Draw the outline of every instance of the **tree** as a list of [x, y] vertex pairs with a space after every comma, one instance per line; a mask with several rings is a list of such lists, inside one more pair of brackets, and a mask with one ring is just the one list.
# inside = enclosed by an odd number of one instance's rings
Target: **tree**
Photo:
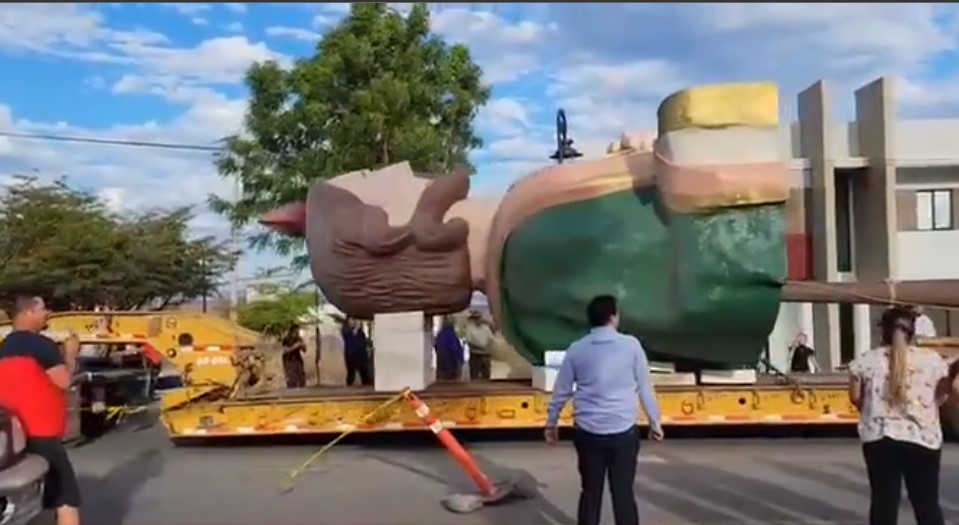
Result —
[[260, 285], [256, 290], [265, 297], [259, 300], [249, 302], [237, 309], [237, 320], [240, 325], [264, 334], [275, 336], [281, 336], [291, 327], [303, 322], [311, 313], [315, 306], [316, 297], [313, 293], [296, 290], [290, 290], [274, 285]]
[[50, 184], [42, 184], [32, 177], [16, 177], [0, 196], [0, 301], [7, 302], [18, 293], [38, 294], [46, 298], [54, 309], [91, 309], [96, 306], [107, 306], [118, 309], [157, 308], [189, 300], [215, 291], [221, 277], [232, 265], [235, 257], [213, 238], [189, 239], [187, 225], [193, 214], [187, 207], [170, 211], [154, 211], [132, 216], [119, 216], [108, 211], [96, 197], [86, 192], [72, 188], [62, 179]]
[[[406, 159], [418, 173], [444, 173], [469, 165], [468, 153], [482, 144], [471, 125], [480, 107], [489, 99], [490, 89], [482, 83], [482, 72], [463, 45], [449, 45], [430, 31], [427, 4], [416, 3], [405, 17], [383, 3], [352, 3], [348, 17], [321, 38], [312, 57], [301, 59], [288, 71], [272, 60], [252, 65], [245, 78], [252, 95], [245, 119], [245, 133], [225, 139], [225, 150], [217, 161], [220, 175], [239, 180], [243, 192], [237, 203], [210, 196], [211, 207], [231, 220], [238, 228], [248, 224], [261, 214], [284, 204], [304, 200], [311, 181], [359, 169], [374, 168]], [[255, 248], [275, 247], [283, 255], [297, 252], [302, 242], [262, 231], [249, 239]]]
[[148, 305], [159, 309], [196, 298], [215, 294], [224, 274], [234, 267], [235, 256], [228, 251], [226, 245], [212, 237], [190, 238], [189, 221], [194, 217], [191, 208], [185, 207], [166, 211], [150, 211], [119, 222], [116, 234], [124, 257], [114, 262], [112, 296], [117, 303], [129, 308], [140, 308]]

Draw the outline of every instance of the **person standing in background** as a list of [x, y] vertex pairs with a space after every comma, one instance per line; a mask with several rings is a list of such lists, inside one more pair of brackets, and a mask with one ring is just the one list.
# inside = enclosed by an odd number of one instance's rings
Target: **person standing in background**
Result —
[[366, 386], [371, 384], [368, 347], [368, 340], [359, 320], [347, 318], [344, 322], [341, 332], [344, 349], [344, 358], [346, 369], [346, 386], [352, 386], [358, 375], [361, 385]]
[[859, 430], [871, 493], [869, 516], [869, 525], [893, 525], [897, 523], [903, 481], [913, 508], [917, 525], [941, 525], [945, 524], [940, 502], [940, 473], [942, 437], [939, 408], [954, 389], [955, 376], [941, 356], [931, 350], [914, 346], [915, 326], [914, 310], [899, 307], [886, 310], [879, 324], [882, 345], [863, 354], [849, 365], [849, 400], [860, 412]]
[[930, 318], [925, 314], [924, 307], [918, 305], [911, 308], [915, 318], [915, 336], [919, 338], [933, 338], [937, 337], [937, 332], [934, 324]]
[[634, 490], [640, 440], [637, 424], [637, 394], [648, 417], [651, 438], [660, 442], [663, 438], [659, 406], [653, 388], [647, 356], [639, 340], [635, 337], [618, 332], [619, 318], [616, 299], [608, 294], [593, 298], [588, 305], [586, 315], [591, 330], [586, 336], [572, 343], [567, 350], [555, 382], [552, 398], [548, 407], [545, 437], [548, 444], [555, 444], [558, 439], [557, 426], [560, 412], [571, 398], [574, 406], [574, 444], [577, 455], [581, 486], [576, 525], [599, 525], [604, 485], [608, 477], [616, 525], [639, 525], [639, 519]]
[[462, 374], [464, 353], [452, 316], [447, 315], [442, 318], [441, 326], [435, 337], [434, 345], [437, 367], [437, 380], [452, 381], [459, 380]]
[[807, 337], [805, 333], [800, 332], [796, 337], [793, 343], [790, 347], [790, 365], [789, 369], [790, 373], [816, 373], [819, 369], [815, 356], [815, 350], [807, 344]]
[[282, 359], [287, 388], [300, 388], [306, 386], [306, 377], [305, 366], [303, 355], [306, 351], [306, 346], [300, 334], [299, 326], [293, 325], [288, 330], [281, 342], [282, 350]]
[[474, 310], [469, 313], [465, 333], [465, 339], [468, 347], [470, 376], [471, 380], [483, 379], [487, 380], [491, 378], [491, 358], [489, 350], [494, 338], [493, 330], [480, 313]]

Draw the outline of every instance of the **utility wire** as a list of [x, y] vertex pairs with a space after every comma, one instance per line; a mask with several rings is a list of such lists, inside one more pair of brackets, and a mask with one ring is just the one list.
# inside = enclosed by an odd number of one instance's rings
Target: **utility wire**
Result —
[[192, 144], [129, 140], [56, 135], [50, 134], [37, 134], [6, 131], [0, 131], [0, 137], [16, 138], [30, 140], [93, 144], [126, 147], [134, 147], [189, 151], [212, 152], [220, 152], [223, 148], [219, 146], [211, 146]]

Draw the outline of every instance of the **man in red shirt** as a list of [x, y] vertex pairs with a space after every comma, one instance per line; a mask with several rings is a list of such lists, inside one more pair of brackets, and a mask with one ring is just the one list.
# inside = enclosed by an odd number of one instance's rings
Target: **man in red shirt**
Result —
[[46, 327], [48, 312], [43, 300], [38, 297], [18, 297], [15, 301], [13, 315], [13, 329], [0, 344], [0, 405], [18, 417], [22, 423], [27, 437], [27, 450], [44, 458], [50, 466], [45, 479], [43, 501], [45, 508], [55, 510], [58, 525], [79, 525], [80, 494], [77, 479], [63, 443], [67, 417], [67, 392], [71, 386], [78, 344], [62, 352], [53, 341], [39, 333]]

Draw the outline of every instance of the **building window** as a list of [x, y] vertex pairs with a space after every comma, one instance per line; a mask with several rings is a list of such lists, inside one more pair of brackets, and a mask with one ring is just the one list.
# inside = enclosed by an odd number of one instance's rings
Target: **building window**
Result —
[[837, 248], [836, 252], [837, 262], [837, 272], [852, 272], [854, 265], [854, 233], [852, 178], [855, 173], [851, 170], [836, 170], [835, 177], [836, 236]]
[[922, 231], [945, 230], [953, 229], [952, 190], [947, 189], [943, 190], [926, 190], [916, 191], [917, 229]]

